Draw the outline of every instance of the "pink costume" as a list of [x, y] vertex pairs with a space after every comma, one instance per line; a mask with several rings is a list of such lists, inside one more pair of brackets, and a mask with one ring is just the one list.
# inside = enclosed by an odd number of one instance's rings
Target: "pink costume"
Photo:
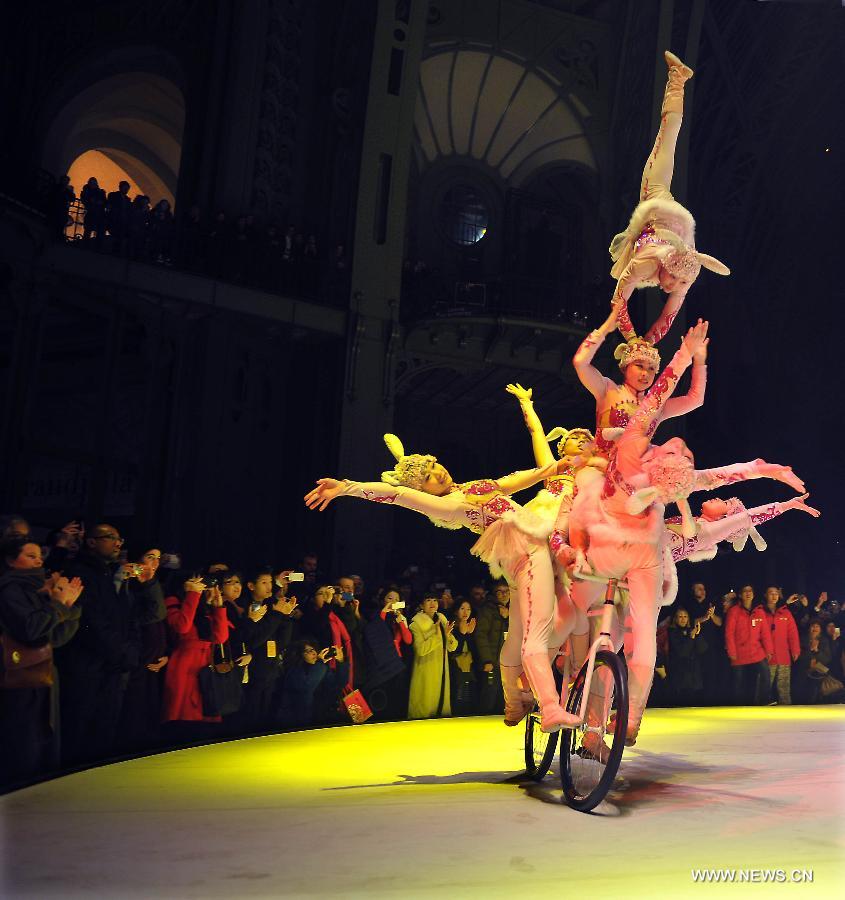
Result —
[[[662, 108], [660, 125], [653, 149], [646, 163], [641, 180], [640, 200], [625, 231], [615, 236], [609, 248], [614, 263], [610, 274], [618, 279], [613, 302], [627, 301], [635, 289], [657, 285], [661, 268], [665, 268], [679, 280], [668, 296], [661, 314], [645, 335], [647, 342], [656, 343], [669, 331], [691, 285], [703, 266], [725, 276], [730, 272], [721, 262], [695, 250], [695, 222], [688, 210], [674, 200], [670, 190], [674, 167], [674, 155], [683, 117], [684, 83], [694, 74], [674, 56], [667, 54], [668, 77]], [[619, 317], [618, 328], [627, 341], [637, 336], [626, 310]]]
[[[543, 707], [544, 720], [559, 709], [559, 698], [555, 687], [547, 650], [553, 625], [555, 605], [552, 565], [547, 542], [552, 522], [541, 519], [517, 503], [493, 480], [480, 480], [453, 487], [451, 492], [443, 496], [437, 496], [404, 486], [392, 486], [377, 482], [364, 483], [345, 481], [343, 495], [362, 498], [374, 502], [401, 506], [427, 515], [436, 525], [455, 529], [464, 527], [481, 536], [471, 550], [489, 565], [495, 577], [503, 573], [517, 594], [517, 616], [511, 613], [507, 637], [501, 651], [500, 664], [517, 673], [523, 668]], [[557, 464], [516, 473], [507, 477], [508, 489], [514, 491], [529, 487], [554, 474]], [[561, 709], [558, 729], [565, 713]]]
[[[630, 712], [628, 725], [634, 732], [638, 727], [650, 689], [656, 654], [656, 625], [663, 594], [664, 567], [663, 552], [666, 529], [663, 517], [665, 502], [683, 497], [696, 490], [708, 490], [738, 481], [765, 476], [759, 460], [715, 469], [678, 471], [668, 491], [651, 481], [652, 467], [644, 465], [647, 454], [652, 454], [649, 438], [682, 374], [692, 361], [688, 349], [683, 344], [630, 418], [602, 481], [594, 479], [575, 497], [569, 517], [570, 542], [574, 548], [586, 548], [586, 558], [595, 573], [611, 578], [627, 579], [630, 597], [626, 617], [626, 631], [630, 629], [633, 639], [625, 645], [629, 669]], [[570, 592], [582, 625], [587, 610], [601, 600], [605, 588], [590, 582], [576, 581]]]
[[727, 502], [729, 513], [718, 520], [710, 520], [702, 516], [696, 517], [697, 532], [694, 537], [686, 538], [681, 532], [681, 517], [673, 517], [666, 520], [666, 530], [663, 548], [664, 558], [664, 571], [663, 606], [671, 605], [677, 597], [677, 585], [676, 563], [685, 559], [694, 562], [709, 560], [715, 557], [718, 543], [728, 540], [736, 551], [742, 551], [749, 537], [760, 552], [766, 549], [766, 543], [757, 531], [756, 527], [786, 512], [791, 506], [780, 502], [775, 502], [749, 509], [737, 498], [730, 498]]
[[[626, 384], [618, 385], [598, 371], [592, 364], [595, 355], [604, 338], [600, 332], [593, 331], [584, 340], [573, 357], [573, 364], [578, 378], [596, 400], [596, 445], [598, 454], [607, 457], [613, 445], [612, 435], [603, 435], [604, 429], [624, 429], [645, 394], [637, 392]], [[707, 364], [694, 364], [692, 368], [692, 378], [689, 391], [686, 395], [668, 400], [650, 424], [650, 438], [659, 424], [666, 419], [678, 417], [698, 408], [703, 404], [706, 386]]]

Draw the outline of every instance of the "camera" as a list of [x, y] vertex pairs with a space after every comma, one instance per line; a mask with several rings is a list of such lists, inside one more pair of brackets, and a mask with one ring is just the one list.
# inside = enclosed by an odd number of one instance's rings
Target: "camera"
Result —
[[252, 601], [249, 606], [250, 612], [257, 613], [261, 609], [264, 604], [259, 601]]
[[305, 577], [303, 572], [290, 572], [287, 577], [288, 582], [303, 582]]
[[401, 600], [393, 603], [391, 609], [396, 610], [405, 609], [406, 605], [405, 601]]
[[134, 564], [129, 564], [128, 573], [129, 571], [129, 577], [138, 577], [144, 574], [145, 569], [142, 564], [132, 563]]
[[335, 646], [331, 646], [326, 649], [326, 659], [336, 658], [337, 654], [337, 649]]
[[202, 576], [203, 581], [208, 589], [222, 586], [223, 580], [221, 573], [216, 572], [214, 573], [207, 573]]

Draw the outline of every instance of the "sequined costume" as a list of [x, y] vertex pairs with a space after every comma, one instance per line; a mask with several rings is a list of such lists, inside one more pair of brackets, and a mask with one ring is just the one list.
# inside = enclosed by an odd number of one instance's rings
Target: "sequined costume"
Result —
[[[633, 639], [624, 644], [629, 671], [629, 728], [637, 732], [652, 681], [656, 652], [656, 623], [663, 596], [663, 547], [665, 539], [664, 507], [667, 500], [742, 480], [766, 476], [763, 460], [706, 470], [680, 469], [667, 477], [668, 489], [652, 483], [654, 470], [646, 460], [655, 453], [649, 439], [683, 373], [691, 362], [690, 350], [683, 344], [632, 415], [612, 456], [603, 481], [595, 480], [578, 492], [569, 515], [569, 542], [584, 554], [590, 568], [603, 576], [628, 580], [630, 599], [626, 613], [626, 628], [631, 630]], [[591, 582], [575, 581], [570, 593], [582, 623], [588, 609], [600, 602], [604, 588]]]
[[[663, 267], [677, 279], [658, 318], [645, 334], [647, 340], [655, 344], [669, 331], [691, 285], [697, 276], [702, 265], [720, 274], [729, 274], [729, 270], [721, 262], [695, 250], [695, 223], [691, 213], [674, 199], [671, 192], [675, 150], [683, 118], [684, 83], [693, 75], [692, 71], [671, 54], [666, 53], [668, 72], [659, 128], [653, 148], [644, 168], [641, 181], [640, 200], [625, 231], [615, 236], [609, 248], [614, 263], [610, 274], [617, 279], [613, 302], [626, 302], [636, 288], [659, 285], [659, 277]], [[618, 328], [627, 341], [634, 338], [636, 333], [626, 311], [619, 319]]]
[[[494, 576], [504, 575], [516, 594], [516, 616], [512, 607], [507, 636], [500, 655], [501, 666], [517, 672], [524, 670], [543, 707], [543, 716], [551, 722], [553, 706], [557, 729], [568, 716], [560, 707], [547, 652], [554, 620], [555, 600], [552, 565], [547, 542], [552, 523], [548, 518], [542, 519], [516, 503], [497, 480], [484, 479], [456, 486], [445, 496], [437, 496], [411, 488], [380, 483], [344, 482], [343, 495], [362, 498], [374, 502], [405, 507], [426, 515], [437, 525], [450, 528], [465, 527], [480, 537], [471, 550], [489, 565]], [[524, 489], [552, 476], [557, 468], [556, 464], [506, 476], [510, 491]]]
[[[619, 385], [599, 372], [592, 363], [596, 353], [605, 339], [599, 331], [593, 331], [583, 341], [573, 357], [573, 365], [579, 380], [596, 399], [596, 446], [598, 455], [608, 457], [614, 442], [612, 435], [613, 430], [624, 429], [645, 394], [637, 392], [626, 384]], [[700, 407], [704, 403], [707, 375], [707, 365], [695, 363], [692, 367], [690, 389], [686, 395], [671, 398], [652, 421], [650, 427], [650, 438], [661, 421], [683, 415]]]

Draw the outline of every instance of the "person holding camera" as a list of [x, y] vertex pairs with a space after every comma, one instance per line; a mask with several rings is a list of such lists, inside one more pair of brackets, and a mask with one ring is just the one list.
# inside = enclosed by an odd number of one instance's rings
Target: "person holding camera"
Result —
[[338, 706], [348, 678], [347, 664], [342, 646], [334, 645], [318, 650], [316, 641], [305, 639], [294, 644], [286, 654], [281, 707], [281, 718], [284, 725], [291, 728], [304, 728], [319, 724], [326, 724], [339, 719]]
[[166, 669], [161, 719], [174, 742], [183, 743], [208, 738], [217, 731], [216, 725], [221, 722], [220, 716], [205, 716], [199, 678], [201, 670], [213, 663], [214, 644], [223, 644], [229, 639], [229, 625], [219, 584], [219, 575], [207, 575], [208, 583], [202, 576], [193, 575], [184, 582], [182, 596], [169, 596], [166, 601], [167, 621], [176, 642]]
[[81, 613], [76, 603], [83, 586], [78, 578], [71, 580], [57, 573], [46, 579], [40, 546], [23, 536], [14, 536], [1, 541], [0, 550], [3, 572], [0, 576], [0, 629], [8, 651], [22, 658], [33, 652], [44, 658], [38, 674], [24, 669], [25, 677], [16, 683], [0, 669], [0, 735], [0, 786], [56, 768], [59, 760], [58, 687], [51, 659], [52, 649], [71, 641], [77, 630]]
[[[114, 750], [124, 696], [130, 673], [141, 663], [141, 626], [164, 619], [166, 612], [161, 594], [153, 584], [155, 572], [149, 564], [119, 563], [124, 539], [112, 524], [98, 523], [86, 533], [83, 547], [75, 559], [67, 565], [64, 575], [82, 580], [83, 592], [79, 602], [81, 609], [79, 631], [73, 640], [57, 652], [56, 661], [62, 680], [61, 705], [64, 762], [70, 765], [107, 758]], [[126, 586], [133, 581], [131, 592]]]
[[274, 574], [269, 568], [260, 568], [248, 579], [246, 584], [248, 603], [245, 614], [238, 623], [232, 640], [234, 646], [241, 647], [253, 658], [245, 688], [241, 708], [234, 718], [241, 731], [250, 733], [271, 727], [273, 723], [274, 695], [280, 673], [280, 659], [292, 638], [293, 620], [291, 615], [297, 606], [296, 598], [289, 599], [284, 595], [274, 600]]
[[[168, 662], [167, 627], [164, 620], [144, 623], [140, 627], [140, 664], [129, 675], [118, 732], [118, 743], [122, 752], [140, 752], [156, 745], [160, 739], [161, 711], [164, 676], [163, 671]], [[121, 588], [130, 594], [134, 604], [139, 602], [138, 591], [147, 591], [157, 605], [164, 607], [163, 590], [157, 576], [161, 560], [161, 550], [148, 544], [136, 563], [131, 563], [122, 570], [128, 576], [144, 576], [149, 569], [153, 576], [142, 583], [135, 577], [126, 577]]]
[[408, 719], [418, 719], [445, 716], [451, 716], [451, 691], [448, 653], [457, 649], [458, 643], [453, 635], [454, 623], [448, 622], [443, 614], [438, 611], [438, 598], [426, 596], [420, 604], [419, 610], [412, 620], [410, 627], [413, 637], [414, 659], [412, 664], [408, 711]]
[[[320, 585], [309, 602], [305, 605], [300, 623], [300, 634], [311, 636], [321, 647], [334, 646], [342, 646], [348, 672], [348, 681], [346, 688], [351, 691], [355, 672], [355, 663], [351, 637], [341, 618], [335, 613], [333, 602], [336, 592], [332, 585]], [[333, 670], [337, 667], [335, 660], [330, 658], [328, 664]]]
[[[408, 706], [408, 671], [403, 654], [403, 648], [412, 645], [413, 637], [404, 614], [405, 602], [394, 587], [379, 590], [381, 609], [366, 622], [363, 629], [363, 643], [368, 675], [363, 691], [375, 716], [381, 720], [400, 720], [406, 717]], [[379, 698], [379, 691], [383, 694], [383, 698]]]
[[477, 707], [476, 663], [477, 653], [474, 636], [476, 628], [476, 622], [470, 602], [464, 598], [453, 611], [451, 619], [453, 626], [453, 635], [457, 643], [456, 648], [449, 652], [452, 702], [452, 713], [456, 716], [475, 715]]

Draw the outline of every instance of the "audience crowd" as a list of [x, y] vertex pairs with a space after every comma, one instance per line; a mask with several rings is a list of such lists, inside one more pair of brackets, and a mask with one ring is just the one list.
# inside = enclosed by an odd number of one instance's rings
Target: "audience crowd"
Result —
[[[501, 713], [504, 707], [497, 659], [508, 628], [510, 593], [507, 583], [474, 584], [461, 594], [412, 565], [395, 581], [370, 592], [358, 575], [325, 576], [316, 553], [306, 554], [297, 571], [273, 564], [242, 572], [228, 560], [214, 559], [199, 567], [184, 567], [177, 553], [163, 553], [154, 540], [135, 542], [128, 554], [118, 528], [103, 522], [86, 531], [75, 521], [37, 541], [23, 517], [9, 514], [0, 520], [0, 628], [3, 660], [0, 669], [0, 786], [9, 787], [48, 773], [117, 757], [241, 735], [356, 721], [352, 708], [376, 721]], [[816, 601], [769, 586], [760, 602], [749, 584], [712, 602], [703, 583], [697, 583], [688, 598], [669, 607], [658, 629], [659, 654], [651, 703], [658, 705], [814, 703], [843, 701], [843, 608], [823, 592]]]
[[94, 176], [88, 179], [78, 196], [67, 175], [60, 177], [47, 191], [43, 204], [55, 237], [82, 247], [135, 260], [169, 266], [244, 285], [338, 305], [347, 303], [350, 281], [350, 261], [344, 244], [338, 244], [326, 255], [316, 235], [294, 224], [273, 222], [260, 223], [251, 212], [234, 217], [220, 208], [210, 215], [195, 204], [178, 217], [166, 198], [153, 203], [145, 194], [130, 195], [130, 182], [121, 181], [116, 189], [107, 193]]

